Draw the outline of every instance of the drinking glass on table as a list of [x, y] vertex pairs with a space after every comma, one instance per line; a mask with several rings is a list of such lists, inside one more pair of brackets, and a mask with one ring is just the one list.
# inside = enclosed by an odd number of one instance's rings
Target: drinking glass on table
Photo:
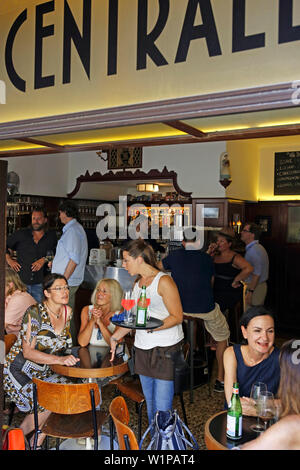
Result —
[[[251, 389], [250, 397], [254, 402], [257, 410], [257, 402], [260, 396], [261, 392], [266, 391], [267, 391], [267, 386], [265, 383], [261, 382], [254, 382]], [[259, 420], [259, 416], [257, 414], [257, 423], [250, 426], [251, 429], [256, 432], [260, 432], [263, 431], [264, 427], [260, 424]]]
[[266, 391], [262, 391], [259, 396], [258, 400], [257, 401], [257, 410], [259, 418], [264, 421], [264, 430], [268, 429], [267, 428], [267, 423], [272, 420], [274, 419], [275, 413], [275, 405], [274, 396], [272, 392]]

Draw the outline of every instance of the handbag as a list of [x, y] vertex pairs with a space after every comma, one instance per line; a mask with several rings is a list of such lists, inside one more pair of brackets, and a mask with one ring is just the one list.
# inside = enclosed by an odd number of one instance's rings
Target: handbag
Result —
[[3, 426], [2, 431], [2, 450], [29, 450], [30, 448], [27, 440], [24, 435], [23, 430], [20, 428], [16, 428], [7, 426]]
[[149, 445], [146, 450], [199, 450], [199, 447], [192, 433], [180, 418], [176, 410], [170, 410], [166, 411], [157, 411], [152, 422], [145, 432], [139, 444], [140, 451], [146, 437], [149, 433], [152, 437]]

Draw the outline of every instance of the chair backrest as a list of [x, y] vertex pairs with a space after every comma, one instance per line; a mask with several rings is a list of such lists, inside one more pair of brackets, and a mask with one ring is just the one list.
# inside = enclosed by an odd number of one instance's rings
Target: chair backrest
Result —
[[5, 354], [9, 354], [8, 353], [13, 345], [17, 339], [17, 336], [14, 334], [7, 334], [4, 336], [5, 344]]
[[91, 398], [90, 390], [94, 390], [95, 404], [96, 407], [100, 402], [100, 391], [97, 383], [71, 384], [63, 384], [47, 382], [34, 378], [33, 381], [36, 385], [37, 389], [37, 401], [39, 405], [46, 409], [55, 413], [64, 414], [74, 414], [86, 412], [92, 409]]
[[112, 400], [109, 409], [110, 414], [113, 420], [117, 433], [119, 446], [120, 450], [139, 450], [138, 442], [134, 433], [128, 425], [130, 416], [126, 403], [123, 397], [119, 396]]

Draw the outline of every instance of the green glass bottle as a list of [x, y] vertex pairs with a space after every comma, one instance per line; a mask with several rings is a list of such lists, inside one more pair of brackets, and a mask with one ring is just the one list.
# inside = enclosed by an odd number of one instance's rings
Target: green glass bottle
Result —
[[137, 304], [136, 325], [137, 326], [146, 326], [147, 318], [147, 307], [146, 290], [146, 286], [142, 286], [142, 290]]
[[237, 382], [233, 384], [233, 391], [229, 408], [227, 414], [227, 428], [226, 433], [227, 437], [234, 440], [239, 440], [242, 436], [242, 408], [239, 395], [239, 385]]

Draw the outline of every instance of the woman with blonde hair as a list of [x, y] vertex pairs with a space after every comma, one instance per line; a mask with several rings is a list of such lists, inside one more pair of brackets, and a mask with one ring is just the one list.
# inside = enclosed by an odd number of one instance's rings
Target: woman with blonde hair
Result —
[[26, 285], [21, 280], [17, 272], [10, 268], [6, 268], [5, 271], [5, 329], [7, 334], [15, 334], [17, 337], [20, 330], [23, 317], [28, 308], [36, 303], [36, 301], [27, 291]]
[[88, 345], [88, 344], [100, 346], [110, 346], [110, 339], [116, 327], [110, 321], [111, 317], [122, 309], [121, 302], [123, 295], [123, 291], [118, 281], [106, 278], [98, 281], [98, 282], [91, 296], [91, 305], [84, 306], [81, 313], [81, 325], [78, 337], [78, 344], [83, 347]]

